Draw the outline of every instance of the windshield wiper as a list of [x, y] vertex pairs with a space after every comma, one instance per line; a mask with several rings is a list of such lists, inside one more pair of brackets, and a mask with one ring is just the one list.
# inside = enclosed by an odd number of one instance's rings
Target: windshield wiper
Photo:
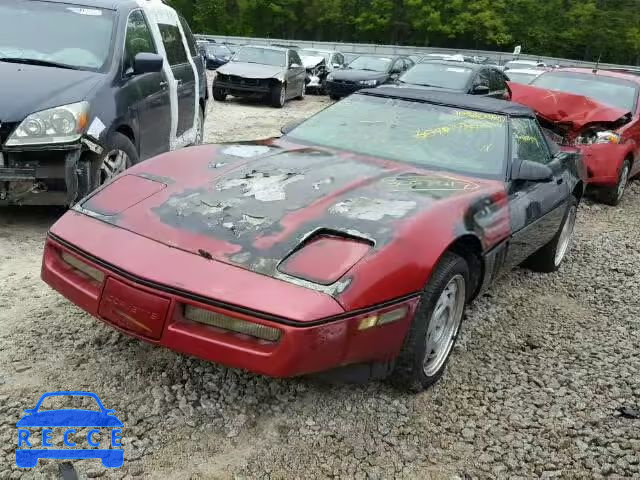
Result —
[[35, 59], [15, 57], [0, 57], [0, 61], [9, 63], [13, 63], [34, 65], [52, 67], [69, 69], [76, 70], [80, 69], [77, 67], [61, 63], [51, 61]]

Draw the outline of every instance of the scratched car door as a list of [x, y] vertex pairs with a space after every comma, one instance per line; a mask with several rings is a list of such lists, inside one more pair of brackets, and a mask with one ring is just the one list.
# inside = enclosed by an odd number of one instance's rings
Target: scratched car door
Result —
[[512, 231], [512, 238], [508, 250], [506, 263], [510, 268], [518, 265], [550, 241], [558, 231], [565, 214], [570, 193], [567, 179], [568, 173], [566, 165], [559, 159], [554, 157], [536, 121], [531, 118], [513, 118], [511, 122], [512, 148], [512, 162], [527, 160], [547, 165], [554, 173], [551, 181], [511, 181], [509, 185], [509, 203]]

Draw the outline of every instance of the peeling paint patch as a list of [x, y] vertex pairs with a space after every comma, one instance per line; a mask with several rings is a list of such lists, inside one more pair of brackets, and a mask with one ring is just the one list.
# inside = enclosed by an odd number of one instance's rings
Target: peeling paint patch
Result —
[[221, 168], [228, 164], [227, 162], [212, 162], [209, 164], [209, 168], [211, 168], [216, 169]]
[[251, 269], [255, 272], [265, 274], [271, 276], [276, 269], [276, 267], [280, 260], [268, 258], [259, 258], [252, 264]]
[[142, 172], [144, 173], [138, 173], [137, 176], [150, 180], [165, 184], [166, 185], [170, 185], [175, 183], [175, 180], [171, 178], [162, 176], [155, 175]]
[[420, 192], [443, 192], [472, 191], [478, 189], [479, 185], [477, 183], [444, 176], [407, 175], [402, 175], [397, 177], [385, 178], [383, 182], [392, 186], [396, 190], [400, 190]]
[[251, 257], [251, 253], [249, 252], [241, 252], [230, 257], [230, 260], [235, 263], [243, 264], [249, 261]]
[[348, 288], [352, 281], [351, 277], [346, 278], [343, 280], [338, 281], [330, 285], [321, 285], [313, 282], [288, 275], [276, 270], [274, 274], [274, 278], [305, 288], [314, 290], [334, 297], [341, 294]]
[[260, 201], [269, 202], [285, 200], [286, 196], [284, 188], [290, 184], [304, 179], [304, 175], [292, 172], [280, 173], [274, 175], [266, 174], [262, 172], [253, 172], [240, 179], [230, 179], [218, 185], [217, 190], [222, 191], [239, 187], [243, 189], [243, 197], [252, 197]]
[[403, 201], [380, 199], [375, 199], [363, 197], [351, 199], [333, 205], [329, 210], [332, 213], [348, 217], [354, 219], [378, 221], [387, 216], [398, 218], [402, 218], [417, 206], [415, 201]]
[[238, 202], [233, 199], [228, 199], [224, 201], [215, 200], [202, 195], [197, 192], [181, 198], [179, 197], [172, 197], [167, 201], [167, 205], [173, 208], [178, 216], [187, 216], [193, 214], [199, 214], [208, 217], [214, 216], [234, 206]]
[[271, 147], [260, 145], [232, 145], [223, 150], [222, 154], [244, 158], [251, 158], [267, 153], [271, 150]]
[[312, 188], [315, 190], [319, 190], [322, 185], [328, 185], [332, 183], [333, 183], [334, 179], [331, 177], [321, 181], [313, 183]]

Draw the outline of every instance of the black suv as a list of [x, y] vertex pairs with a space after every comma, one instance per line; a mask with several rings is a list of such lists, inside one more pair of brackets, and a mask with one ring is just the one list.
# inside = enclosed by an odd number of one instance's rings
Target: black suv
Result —
[[0, 204], [71, 205], [92, 190], [133, 164], [163, 152], [202, 141], [207, 95], [205, 68], [188, 25], [175, 11], [160, 0], [83, 0], [79, 4], [72, 0], [14, 0], [0, 3]]

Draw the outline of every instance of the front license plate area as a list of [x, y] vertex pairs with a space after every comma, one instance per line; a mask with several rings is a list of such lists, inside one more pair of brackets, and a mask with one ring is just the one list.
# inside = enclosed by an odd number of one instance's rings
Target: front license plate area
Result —
[[108, 322], [138, 335], [157, 340], [161, 337], [170, 302], [168, 299], [158, 296], [130, 286], [112, 278], [108, 278], [99, 307], [99, 315]]

